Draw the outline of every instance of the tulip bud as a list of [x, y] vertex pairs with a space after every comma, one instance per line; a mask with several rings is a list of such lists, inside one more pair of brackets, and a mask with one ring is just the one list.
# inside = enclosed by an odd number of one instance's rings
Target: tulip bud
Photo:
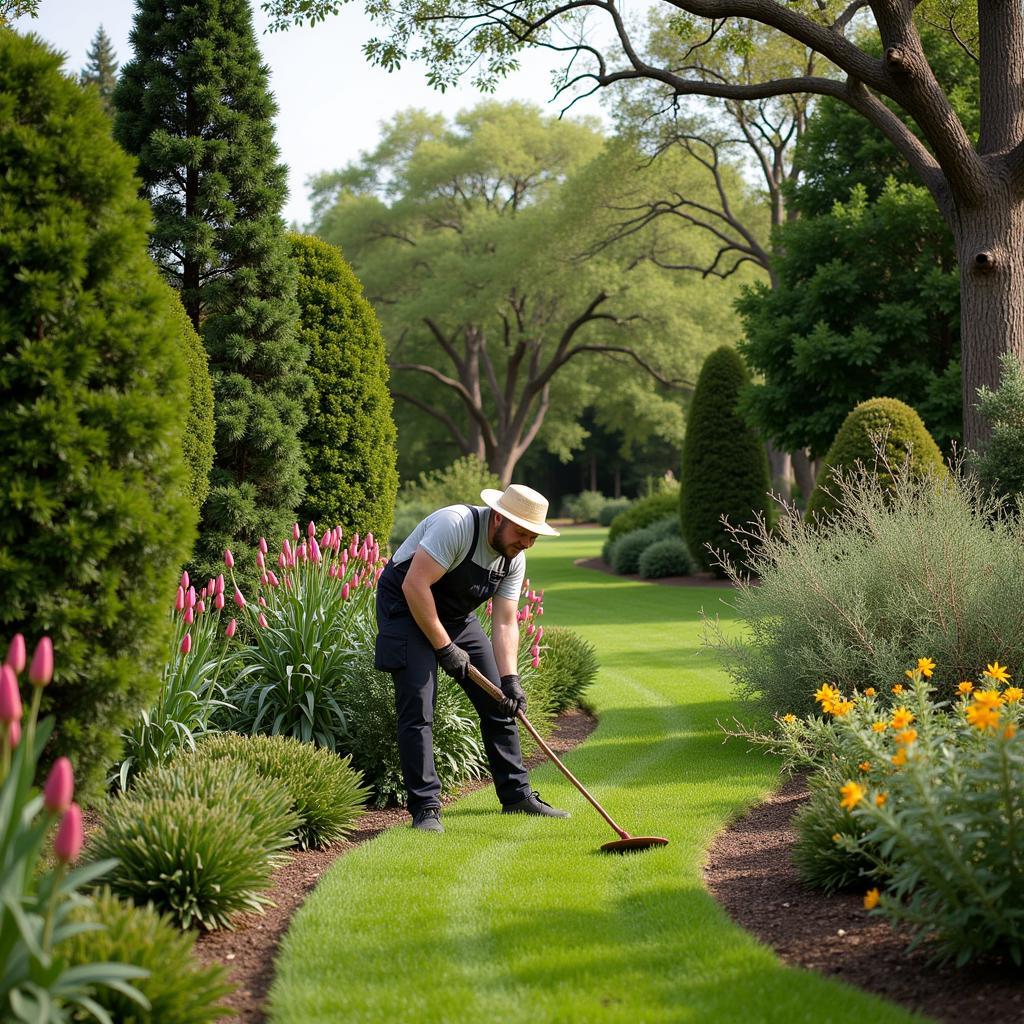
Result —
[[216, 583], [215, 579], [212, 578], [208, 580], [207, 585], [205, 589], [207, 595], [212, 597], [217, 591]]
[[316, 532], [316, 528], [315, 524], [312, 520], [308, 523], [307, 532], [307, 536], [311, 538], [315, 536]]
[[371, 531], [366, 534], [365, 539], [368, 545], [372, 546], [374, 543], [374, 539], [372, 531]]
[[534, 657], [539, 657], [540, 651], [539, 645], [535, 643], [531, 648], [531, 655]]
[[185, 593], [183, 588], [179, 585], [174, 605], [175, 611], [179, 612], [183, 610], [185, 605]]
[[297, 521], [293, 526], [292, 535], [293, 539], [297, 541], [301, 537], [301, 532]]
[[268, 623], [264, 613], [261, 612], [258, 617], [258, 624], [265, 629], [268, 625]]
[[261, 594], [258, 598], [258, 604], [262, 607], [266, 607], [267, 605], [265, 598]]
[[187, 655], [190, 653], [192, 642], [190, 634], [186, 632], [182, 640], [180, 648], [182, 654]]
[[22, 634], [19, 633], [14, 635], [10, 641], [5, 661], [12, 669], [16, 675], [23, 671], [25, 667], [27, 658], [25, 640]]
[[56, 759], [51, 769], [44, 787], [44, 805], [52, 812], [61, 813], [68, 809], [72, 801], [74, 787], [72, 766], [70, 761], [67, 757], [63, 756]]
[[323, 549], [329, 549], [332, 545], [332, 535], [330, 531], [326, 531], [323, 535], [320, 541], [320, 547]]
[[490, 617], [493, 613], [493, 600], [488, 600], [486, 608], [486, 614]]
[[225, 603], [224, 593], [217, 593], [214, 598], [214, 607], [218, 610], [223, 610]]
[[543, 636], [544, 631], [544, 627], [538, 627], [536, 634], [536, 642], [539, 644]]
[[197, 614], [201, 614], [205, 612], [206, 608], [204, 601], [201, 600], [197, 602], [195, 610]]
[[224, 562], [227, 568], [233, 568], [234, 564], [234, 559], [230, 549], [225, 549], [224, 554]]
[[77, 803], [71, 803], [65, 812], [60, 823], [54, 842], [54, 851], [58, 860], [65, 864], [72, 863], [78, 858], [84, 840], [81, 811]]
[[246, 601], [240, 590], [236, 587], [233, 600], [236, 605], [240, 608], [246, 608]]
[[539, 669], [540, 665], [540, 660], [539, 656], [534, 656], [532, 659], [532, 667], [535, 669]]
[[264, 537], [260, 537], [258, 546], [260, 553], [264, 555], [268, 553], [268, 547], [266, 539]]
[[187, 590], [190, 585], [190, 579], [189, 575], [187, 571], [183, 571], [180, 580], [180, 585], [183, 590]]
[[54, 667], [52, 640], [44, 635], [38, 643], [33, 656], [29, 671], [29, 677], [33, 685], [45, 686], [51, 681]]
[[21, 722], [16, 720], [9, 723], [7, 727], [7, 741], [9, 746], [12, 751], [17, 747], [20, 742], [21, 734]]
[[0, 669], [0, 722], [11, 723], [20, 720], [22, 715], [22, 704], [16, 676], [12, 667], [5, 663]]
[[225, 635], [230, 638], [234, 636], [236, 631], [237, 625], [237, 620], [233, 618], [229, 623], [225, 631]]
[[223, 574], [219, 574], [216, 581], [215, 593], [223, 593], [225, 588], [225, 580]]
[[191, 625], [194, 621], [195, 615], [193, 607], [186, 607], [184, 614], [184, 620], [187, 625]]
[[265, 567], [265, 563], [264, 556], [262, 552], [257, 552], [256, 559], [257, 565], [262, 571]]
[[350, 591], [350, 584], [347, 582], [342, 585], [342, 597], [343, 601], [347, 601], [349, 599]]
[[186, 606], [190, 608], [194, 607], [197, 599], [195, 588], [190, 586], [185, 596]]
[[296, 551], [296, 556], [298, 560], [303, 561], [307, 560], [307, 546], [304, 540], [298, 547]]
[[341, 563], [343, 567], [348, 565], [349, 558], [349, 554], [346, 548], [341, 553]]
[[534, 630], [533, 623], [527, 625], [526, 629], [526, 633], [528, 636], [533, 634]]
[[268, 573], [268, 579], [271, 586], [277, 587], [279, 584], [278, 576], [272, 571]]
[[315, 538], [310, 540], [310, 559], [315, 563], [319, 563], [321, 560], [321, 550]]
[[278, 562], [278, 566], [283, 570], [287, 569], [288, 565], [288, 559], [283, 552], [279, 555]]

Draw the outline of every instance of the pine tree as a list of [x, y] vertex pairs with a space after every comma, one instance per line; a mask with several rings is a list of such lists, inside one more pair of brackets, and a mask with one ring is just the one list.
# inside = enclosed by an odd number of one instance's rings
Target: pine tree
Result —
[[216, 451], [195, 565], [204, 572], [213, 568], [224, 546], [244, 554], [263, 535], [273, 542], [287, 530], [304, 489], [303, 464], [298, 435], [305, 421], [304, 403], [308, 386], [303, 370], [306, 354], [297, 336], [298, 316], [294, 274], [280, 212], [286, 196], [286, 170], [273, 139], [275, 104], [256, 42], [248, 0], [139, 0], [131, 40], [134, 57], [124, 66], [115, 97], [115, 138], [137, 158], [143, 194], [153, 205], [155, 224], [150, 253], [175, 287], [208, 352], [215, 399]]
[[108, 113], [113, 113], [112, 97], [116, 86], [118, 65], [112, 42], [101, 24], [87, 53], [87, 63], [80, 76], [80, 81], [83, 86], [94, 85], [97, 89], [104, 107]]

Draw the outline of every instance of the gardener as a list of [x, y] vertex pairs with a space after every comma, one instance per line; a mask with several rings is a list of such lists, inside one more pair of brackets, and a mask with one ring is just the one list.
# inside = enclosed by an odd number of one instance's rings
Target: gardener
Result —
[[[455, 505], [442, 508], [421, 521], [388, 562], [378, 582], [376, 667], [392, 674], [395, 684], [399, 752], [413, 828], [443, 833], [440, 817], [440, 782], [434, 765], [432, 731], [438, 665], [462, 685], [479, 714], [486, 753], [503, 812], [566, 818], [569, 813], [550, 807], [531, 787], [523, 763], [515, 715], [528, 706], [518, 673], [518, 604], [525, 574], [525, 553], [539, 535], [558, 536], [545, 521], [549, 503], [540, 493], [515, 483], [502, 492], [487, 488], [481, 494], [485, 506]], [[500, 704], [467, 679], [470, 663], [502, 689], [505, 699]], [[493, 597], [492, 638], [489, 642], [474, 612], [480, 605]]]

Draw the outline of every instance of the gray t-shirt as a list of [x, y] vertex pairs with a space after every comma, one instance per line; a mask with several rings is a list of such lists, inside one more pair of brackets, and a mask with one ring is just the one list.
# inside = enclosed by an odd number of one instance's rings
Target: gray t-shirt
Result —
[[[411, 560], [418, 547], [422, 547], [448, 573], [466, 558], [473, 536], [473, 515], [468, 505], [454, 505], [437, 510], [422, 520], [394, 554], [395, 564]], [[475, 564], [489, 570], [501, 570], [503, 558], [487, 541], [487, 528], [491, 509], [486, 506], [478, 506], [480, 525], [478, 541], [472, 559]], [[518, 603], [525, 574], [525, 552], [520, 552], [511, 562], [509, 572], [497, 589], [495, 597], [508, 599]]]

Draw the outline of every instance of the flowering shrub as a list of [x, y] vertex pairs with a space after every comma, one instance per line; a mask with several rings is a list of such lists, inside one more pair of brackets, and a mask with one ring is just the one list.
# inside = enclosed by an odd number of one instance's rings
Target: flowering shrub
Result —
[[[885, 688], [846, 693], [826, 683], [815, 694], [824, 715], [800, 719], [790, 713], [778, 719], [781, 729], [771, 736], [744, 735], [784, 754], [789, 765], [814, 768], [817, 788], [830, 791], [837, 809], [848, 814], [852, 828], [839, 828], [831, 838], [837, 850], [870, 863], [877, 884], [868, 891], [865, 904], [909, 931], [912, 946], [929, 940], [942, 958], [955, 957], [959, 964], [996, 950], [1019, 964], [1024, 960], [1024, 745], [1019, 729], [1024, 712], [1024, 691], [998, 661], [990, 662], [976, 680], [933, 682], [936, 662], [922, 657], [904, 680]], [[942, 692], [957, 692], [952, 700], [941, 699]]]
[[[53, 646], [46, 636], [38, 644], [28, 672], [32, 688], [31, 708], [22, 734], [23, 707], [17, 678], [27, 665], [24, 637], [14, 636], [0, 672], [0, 878], [4, 890], [0, 908], [0, 1019], [49, 1024], [70, 1020], [74, 1007], [107, 1024], [110, 1019], [91, 997], [94, 986], [110, 986], [145, 1008], [149, 1003], [128, 982], [146, 977], [146, 971], [130, 965], [89, 960], [70, 965], [60, 948], [62, 942], [84, 929], [69, 917], [74, 907], [83, 901], [77, 892], [113, 866], [109, 861], [69, 870], [79, 855], [83, 840], [81, 809], [73, 800], [74, 784], [71, 762], [62, 756], [55, 761], [41, 794], [32, 786], [42, 750], [54, 727], [52, 717], [36, 725], [43, 688], [52, 680]], [[53, 846], [55, 867], [39, 871], [44, 842], [59, 820]]]

